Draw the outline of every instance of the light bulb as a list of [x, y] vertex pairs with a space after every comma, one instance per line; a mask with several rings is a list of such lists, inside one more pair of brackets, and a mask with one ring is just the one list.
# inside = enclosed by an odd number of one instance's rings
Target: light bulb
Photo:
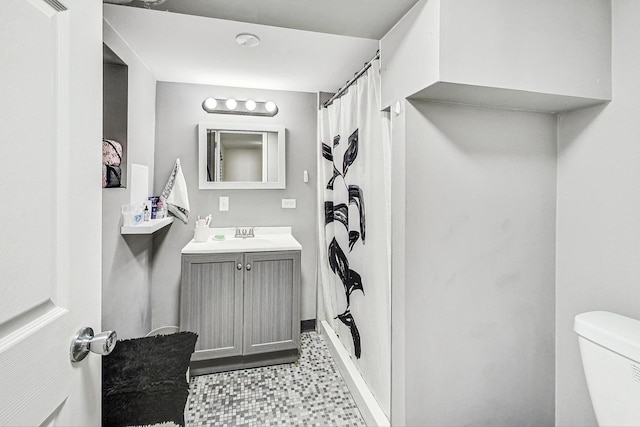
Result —
[[237, 102], [235, 99], [231, 98], [229, 99], [227, 99], [225, 104], [228, 110], [234, 110], [237, 106]]
[[275, 103], [272, 101], [268, 101], [267, 103], [266, 101], [265, 107], [266, 111], [270, 112], [270, 113], [275, 111], [277, 107]]
[[212, 110], [216, 108], [217, 106], [217, 100], [213, 98], [206, 98], [203, 104], [206, 110]]
[[256, 102], [252, 100], [247, 100], [245, 103], [245, 108], [249, 111], [254, 111], [256, 107]]

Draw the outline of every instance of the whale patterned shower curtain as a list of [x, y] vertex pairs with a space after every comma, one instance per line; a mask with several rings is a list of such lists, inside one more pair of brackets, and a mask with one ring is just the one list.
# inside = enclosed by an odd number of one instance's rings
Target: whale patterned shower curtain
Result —
[[319, 274], [321, 294], [319, 315], [330, 324], [347, 350], [385, 413], [389, 416], [390, 398], [390, 154], [389, 114], [380, 111], [380, 85], [379, 60], [375, 60], [370, 67], [345, 94], [320, 112], [318, 171], [319, 217]]

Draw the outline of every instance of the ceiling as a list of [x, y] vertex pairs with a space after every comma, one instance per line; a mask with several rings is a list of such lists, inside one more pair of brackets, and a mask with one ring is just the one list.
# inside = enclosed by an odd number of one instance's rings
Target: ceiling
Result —
[[[379, 47], [379, 40], [417, 0], [261, 0], [168, 0], [150, 9], [130, 6], [144, 5], [143, 0], [134, 0], [126, 5], [104, 4], [103, 15], [105, 21], [126, 43], [159, 81], [191, 83], [222, 86], [309, 92], [335, 92], [374, 56]], [[235, 40], [239, 33], [250, 33], [260, 37], [260, 44], [254, 47], [240, 46]], [[127, 2], [130, 0], [107, 0], [111, 2]], [[180, 11], [176, 13], [164, 9]]]
[[[393, 26], [418, 0], [217, 0], [167, 0], [154, 2], [159, 4], [149, 3], [152, 9], [171, 12], [286, 28], [380, 40]], [[142, 0], [105, 0], [105, 2], [124, 3], [136, 7], [146, 7], [147, 3]]]
[[[307, 92], [334, 92], [375, 55], [378, 45], [378, 40], [342, 36], [225, 20], [105, 4], [103, 8], [104, 19], [137, 55], [158, 81], [177, 82], [224, 86]], [[239, 33], [251, 33], [257, 35], [261, 41], [257, 47], [241, 46], [234, 40]]]

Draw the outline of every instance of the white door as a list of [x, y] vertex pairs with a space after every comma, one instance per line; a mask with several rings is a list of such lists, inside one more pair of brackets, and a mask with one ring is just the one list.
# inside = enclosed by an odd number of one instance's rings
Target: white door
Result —
[[102, 47], [102, 3], [98, 0], [2, 0], [0, 6], [0, 425], [99, 425], [101, 417], [101, 359], [91, 353], [83, 362], [71, 363], [69, 353], [72, 336], [82, 327], [88, 326], [99, 332], [101, 320], [101, 209]]

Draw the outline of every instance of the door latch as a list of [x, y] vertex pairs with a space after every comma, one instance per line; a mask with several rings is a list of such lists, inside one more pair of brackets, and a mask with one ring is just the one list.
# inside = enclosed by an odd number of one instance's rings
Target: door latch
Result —
[[72, 362], [81, 362], [87, 355], [90, 352], [104, 356], [110, 354], [116, 346], [117, 339], [117, 335], [115, 331], [106, 331], [99, 334], [95, 335], [93, 329], [88, 327], [79, 330], [72, 340], [70, 351], [70, 357]]

